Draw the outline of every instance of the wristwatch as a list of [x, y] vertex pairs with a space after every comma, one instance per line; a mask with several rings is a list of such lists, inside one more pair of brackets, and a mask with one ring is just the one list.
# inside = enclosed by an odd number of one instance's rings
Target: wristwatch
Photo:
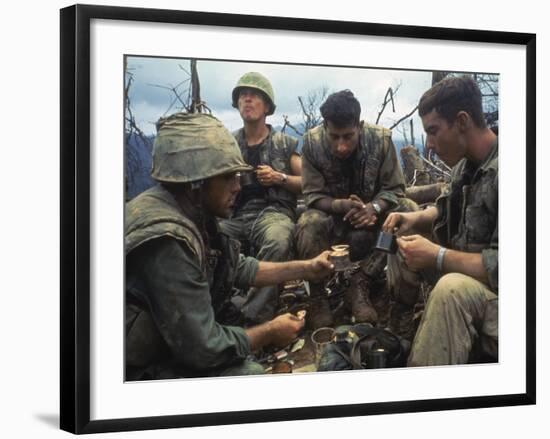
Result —
[[372, 203], [371, 203], [376, 213], [376, 214], [380, 214], [382, 211], [381, 206], [376, 201], [372, 201]]
[[288, 175], [284, 173], [282, 173], [282, 182], [283, 184], [287, 182], [288, 178]]

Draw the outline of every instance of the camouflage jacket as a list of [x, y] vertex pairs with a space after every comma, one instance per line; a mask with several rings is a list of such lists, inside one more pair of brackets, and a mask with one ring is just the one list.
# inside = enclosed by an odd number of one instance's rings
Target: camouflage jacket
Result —
[[347, 198], [352, 194], [358, 195], [365, 203], [375, 199], [381, 199], [388, 202], [390, 209], [398, 204], [398, 200], [404, 196], [405, 190], [405, 182], [399, 161], [391, 137], [391, 131], [380, 126], [364, 123], [359, 138], [359, 143], [352, 162], [339, 159], [331, 154], [329, 141], [324, 126], [320, 125], [308, 131], [304, 137], [302, 165], [302, 186], [306, 204], [310, 207], [316, 200], [329, 196], [335, 198]]
[[127, 371], [132, 369], [132, 375], [126, 379], [141, 379], [146, 375], [151, 378], [163, 378], [200, 375], [202, 371], [233, 365], [245, 359], [250, 352], [250, 346], [244, 328], [222, 325], [216, 321], [217, 312], [222, 308], [233, 285], [247, 289], [255, 278], [258, 267], [257, 260], [239, 255], [240, 244], [217, 232], [216, 220], [206, 221], [196, 207], [186, 206], [183, 211], [170, 193], [159, 184], [126, 204], [125, 229], [126, 273], [126, 357]]
[[489, 285], [494, 292], [498, 293], [498, 140], [483, 163], [477, 167], [471, 162], [464, 158], [452, 169], [451, 182], [448, 191], [441, 195], [436, 202], [438, 210], [438, 216], [434, 224], [433, 232], [437, 241], [442, 245], [457, 250], [466, 252], [481, 253], [483, 262], [489, 278]]
[[[290, 166], [291, 156], [297, 153], [298, 140], [281, 132], [274, 132], [271, 126], [268, 125], [270, 133], [259, 147], [260, 161], [262, 165], [268, 165], [276, 171], [284, 173], [288, 175], [292, 175], [292, 171]], [[272, 186], [267, 188], [267, 195], [266, 204], [277, 207], [290, 217], [294, 219], [296, 214], [297, 200], [296, 194], [293, 193], [280, 186]], [[247, 146], [244, 129], [243, 127], [233, 133], [244, 157]]]

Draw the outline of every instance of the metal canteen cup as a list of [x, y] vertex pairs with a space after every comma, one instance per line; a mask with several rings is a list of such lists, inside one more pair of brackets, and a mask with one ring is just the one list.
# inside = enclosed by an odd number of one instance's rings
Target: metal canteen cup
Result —
[[376, 244], [375, 249], [388, 253], [394, 254], [397, 252], [397, 248], [396, 236], [393, 234], [381, 231], [378, 236]]
[[333, 251], [329, 255], [329, 260], [334, 266], [334, 271], [344, 271], [351, 267], [351, 262], [349, 256], [349, 245], [336, 245], [331, 247]]

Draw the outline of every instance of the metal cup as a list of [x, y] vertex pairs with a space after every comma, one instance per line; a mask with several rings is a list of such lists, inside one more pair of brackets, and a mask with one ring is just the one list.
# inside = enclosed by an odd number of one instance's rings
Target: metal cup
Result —
[[394, 254], [397, 252], [397, 248], [396, 236], [393, 234], [381, 231], [378, 236], [376, 244], [375, 249], [388, 253]]
[[379, 348], [377, 349], [371, 350], [367, 352], [366, 364], [366, 368], [369, 369], [386, 368], [387, 352], [385, 349]]
[[332, 251], [329, 255], [329, 260], [334, 266], [334, 271], [344, 271], [349, 268], [351, 264], [349, 256], [349, 245], [336, 245], [332, 247]]
[[312, 333], [311, 338], [315, 348], [315, 363], [316, 369], [318, 368], [320, 359], [323, 353], [324, 348], [331, 342], [334, 336], [335, 330], [329, 327], [322, 327], [317, 329]]
[[240, 184], [242, 187], [250, 185], [254, 183], [255, 177], [254, 172], [242, 172], [240, 178]]

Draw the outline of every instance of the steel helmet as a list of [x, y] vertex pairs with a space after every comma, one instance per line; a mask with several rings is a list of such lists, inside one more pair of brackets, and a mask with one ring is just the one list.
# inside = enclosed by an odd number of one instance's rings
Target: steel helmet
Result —
[[247, 165], [243, 159], [239, 148], [232, 134], [213, 115], [197, 113], [177, 113], [165, 118], [161, 118], [157, 124], [158, 133], [154, 143], [152, 176], [156, 181], [170, 183], [183, 183], [192, 182], [231, 172], [241, 172], [253, 170], [251, 166]]
[[260, 91], [268, 101], [270, 105], [270, 109], [267, 115], [272, 115], [276, 109], [273, 89], [271, 84], [267, 78], [258, 72], [248, 72], [241, 77], [238, 81], [232, 92], [232, 105], [234, 108], [238, 108], [238, 100], [241, 87], [242, 88], [251, 88]]

